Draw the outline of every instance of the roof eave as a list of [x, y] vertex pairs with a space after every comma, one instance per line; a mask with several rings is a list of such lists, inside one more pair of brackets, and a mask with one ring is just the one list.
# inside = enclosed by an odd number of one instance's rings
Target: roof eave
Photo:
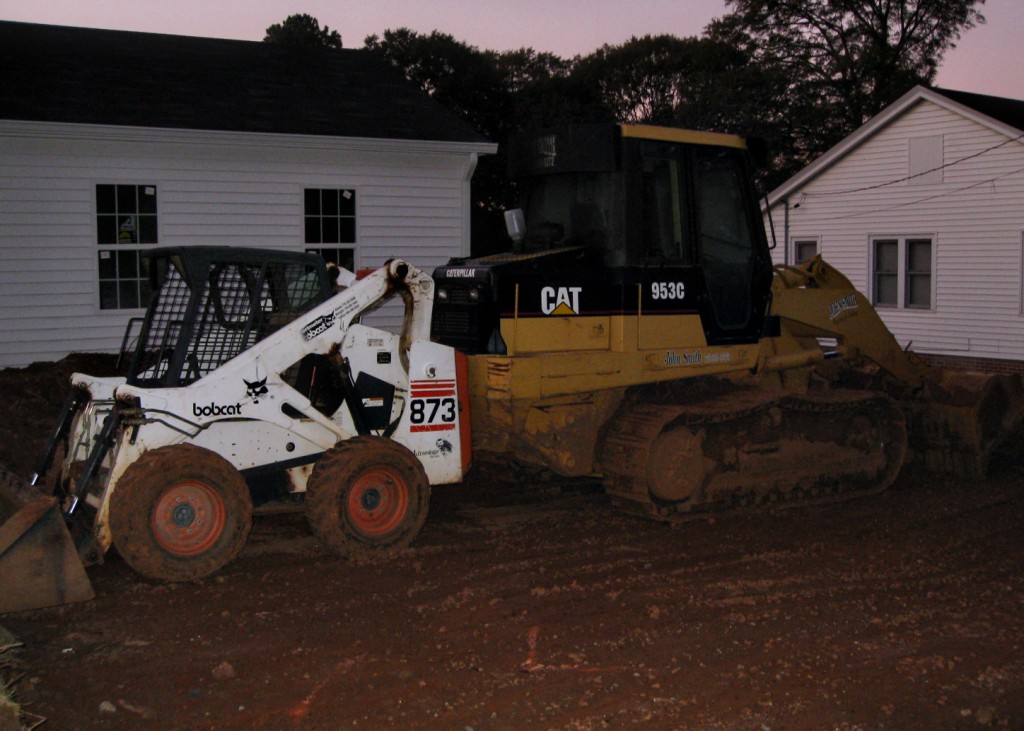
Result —
[[805, 168], [768, 194], [767, 199], [769, 206], [774, 206], [805, 186], [837, 162], [884, 128], [910, 108], [921, 101], [928, 101], [1011, 137], [1019, 136], [1022, 131], [923, 86], [917, 85], [830, 149]]

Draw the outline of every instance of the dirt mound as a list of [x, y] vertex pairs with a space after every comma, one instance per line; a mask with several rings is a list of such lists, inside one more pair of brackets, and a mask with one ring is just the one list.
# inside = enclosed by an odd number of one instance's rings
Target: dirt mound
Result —
[[69, 391], [71, 374], [81, 372], [99, 376], [117, 375], [117, 357], [109, 354], [75, 353], [57, 362], [36, 362], [24, 368], [9, 368], [0, 370], [0, 392], [5, 395], [0, 411], [0, 463], [18, 476], [27, 477], [35, 468], [35, 464], [42, 453]]

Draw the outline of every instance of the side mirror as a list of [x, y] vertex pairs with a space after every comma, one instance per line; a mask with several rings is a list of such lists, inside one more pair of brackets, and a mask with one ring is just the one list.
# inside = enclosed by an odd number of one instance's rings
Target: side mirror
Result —
[[525, 222], [525, 215], [523, 209], [515, 208], [504, 212], [505, 223], [507, 232], [513, 243], [513, 249], [519, 251], [525, 238], [526, 227]]

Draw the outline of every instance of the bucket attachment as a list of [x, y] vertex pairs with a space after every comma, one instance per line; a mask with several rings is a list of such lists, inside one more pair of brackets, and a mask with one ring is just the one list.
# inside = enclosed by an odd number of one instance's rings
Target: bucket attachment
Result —
[[89, 600], [95, 595], [66, 526], [56, 498], [44, 496], [25, 501], [6, 484], [0, 484], [0, 554], [0, 614]]
[[995, 375], [941, 370], [937, 369], [926, 386], [926, 398], [912, 403], [908, 411], [910, 447], [918, 459], [931, 471], [972, 479], [984, 479], [994, 455], [1020, 449], [1020, 441], [1024, 433], [1024, 386], [1019, 375]]

